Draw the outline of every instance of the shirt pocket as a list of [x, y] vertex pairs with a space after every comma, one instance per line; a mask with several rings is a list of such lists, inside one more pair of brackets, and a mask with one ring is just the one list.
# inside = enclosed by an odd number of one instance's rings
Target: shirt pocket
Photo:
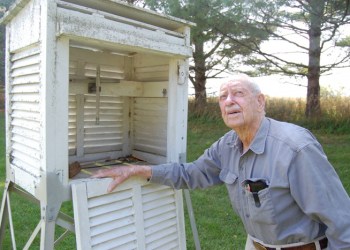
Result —
[[250, 216], [250, 219], [254, 222], [258, 224], [270, 224], [268, 225], [276, 224], [275, 217], [275, 211], [273, 205], [273, 204], [270, 193], [270, 188], [268, 187], [258, 192], [258, 197], [261, 205], [257, 206], [253, 196], [253, 193], [247, 190], [245, 191], [247, 200], [248, 208]]
[[243, 208], [241, 207], [242, 203], [241, 203], [239, 198], [240, 186], [238, 181], [238, 176], [227, 169], [222, 169], [219, 175], [220, 180], [226, 185], [231, 203], [231, 205], [234, 210], [237, 214], [241, 215], [242, 213]]
[[238, 178], [235, 174], [226, 169], [222, 169], [222, 170], [219, 175], [220, 180], [226, 184], [229, 184], [230, 185], [235, 183]]

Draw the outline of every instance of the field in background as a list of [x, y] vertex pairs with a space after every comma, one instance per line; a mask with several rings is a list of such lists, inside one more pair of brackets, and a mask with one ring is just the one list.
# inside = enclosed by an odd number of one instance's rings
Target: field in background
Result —
[[[317, 119], [313, 120], [306, 119], [304, 115], [305, 112], [306, 102], [304, 98], [288, 98], [266, 97], [266, 116], [283, 121], [292, 122], [305, 127], [311, 130], [317, 130], [326, 133], [350, 133], [350, 97], [341, 96], [339, 93], [334, 93], [327, 91], [321, 94], [321, 104], [322, 116]], [[193, 100], [190, 100], [189, 105], [189, 118], [196, 118], [204, 121], [213, 120], [221, 122], [221, 116], [217, 100], [217, 98], [209, 98], [207, 107], [199, 113], [194, 108], [194, 104]]]
[[[317, 121], [306, 121], [303, 115], [305, 103], [302, 99], [285, 99], [267, 98], [267, 116], [280, 120], [291, 121], [307, 127], [313, 132], [323, 145], [330, 161], [334, 166], [339, 175], [348, 193], [350, 194], [350, 113], [350, 100], [342, 97], [329, 95], [322, 98], [322, 108], [325, 116]], [[243, 250], [246, 237], [242, 224], [232, 210], [225, 186], [219, 186], [203, 190], [190, 190], [202, 249], [223, 250]], [[221, 119], [217, 101], [212, 99], [204, 113], [198, 114], [193, 109], [193, 102], [189, 102], [188, 137], [187, 160], [191, 161], [195, 159], [218, 138], [228, 131]], [[13, 194], [12, 201], [14, 224], [18, 249], [22, 249], [36, 226], [41, 215], [38, 207], [20, 197]], [[0, 112], [0, 197], [2, 196], [5, 177], [5, 142], [4, 115]], [[73, 233], [58, 245], [56, 249], [74, 249], [75, 243], [75, 237]], [[186, 229], [188, 250], [195, 250], [188, 217], [186, 212]], [[0, 249], [11, 249], [9, 230], [7, 230], [4, 244]], [[72, 204], [68, 202], [63, 205], [63, 212], [72, 215]], [[39, 239], [38, 238], [30, 249], [39, 249]], [[61, 229], [57, 226], [57, 232], [62, 233]]]

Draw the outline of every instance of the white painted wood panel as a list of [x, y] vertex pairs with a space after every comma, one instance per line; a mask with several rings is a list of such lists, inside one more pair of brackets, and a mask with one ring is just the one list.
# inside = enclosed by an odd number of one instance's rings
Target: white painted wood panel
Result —
[[[15, 179], [11, 181], [13, 181], [14, 182], [29, 193], [33, 195], [35, 195], [36, 191], [36, 187], [40, 184], [41, 179], [40, 178], [40, 173], [38, 169], [31, 169], [31, 166], [27, 165], [28, 164], [17, 159], [12, 162], [14, 163], [10, 165], [10, 167], [13, 175]], [[18, 166], [22, 166], [23, 167], [18, 167]]]
[[116, 1], [112, 0], [97, 3], [93, 0], [64, 0], [62, 1], [58, 1], [58, 5], [63, 8], [79, 11], [86, 13], [93, 14], [106, 17], [113, 20], [117, 20], [121, 22], [130, 23], [138, 27], [146, 27], [149, 29], [157, 29], [160, 31], [174, 35], [175, 36], [182, 37], [185, 35], [177, 30], [181, 27], [184, 25], [188, 25], [190, 26], [194, 24], [192, 24], [186, 21], [170, 16], [165, 15], [151, 11], [121, 2], [120, 1], [118, 5], [110, 3]]
[[[40, 171], [40, 168], [37, 167], [40, 166], [40, 162], [39, 160], [32, 157], [27, 154], [26, 154], [19, 150], [13, 149], [12, 154], [13, 160], [11, 161], [12, 165], [15, 165], [29, 173], [31, 173], [35, 175], [39, 175]], [[16, 176], [16, 184], [17, 184], [21, 186], [22, 185], [22, 181], [19, 176]]]
[[19, 110], [31, 112], [35, 115], [35, 113], [39, 113], [39, 103], [31, 103], [27, 102], [27, 103], [16, 102], [12, 102], [11, 104], [12, 106], [12, 110]]
[[72, 38], [75, 40], [80, 40], [93, 39], [109, 44], [113, 43], [125, 48], [132, 46], [134, 50], [138, 50], [143, 51], [147, 50], [182, 56], [191, 56], [193, 50], [185, 44], [184, 39], [160, 32], [135, 26], [135, 25], [123, 23], [101, 17], [100, 15], [92, 15], [79, 12], [74, 13], [70, 10], [58, 8], [57, 19], [59, 26], [58, 33]]
[[9, 121], [11, 125], [11, 134], [9, 147], [11, 163], [12, 168], [16, 170], [15, 182], [22, 187], [33, 191], [35, 189], [33, 181], [24, 180], [23, 178], [28, 178], [27, 174], [23, 173], [28, 173], [32, 176], [40, 176], [40, 171], [41, 167], [40, 160], [42, 156], [41, 138], [40, 93], [40, 51], [38, 47], [30, 47], [17, 53], [11, 54], [11, 88], [9, 92], [10, 103], [12, 111], [9, 117]]
[[[7, 177], [40, 200], [42, 213], [45, 219], [41, 233], [41, 248], [51, 249], [54, 232], [51, 221], [63, 200], [70, 199], [70, 186], [72, 182], [73, 199], [78, 249], [185, 249], [185, 241], [181, 193], [168, 187], [149, 185], [145, 180], [133, 179], [118, 187], [115, 192], [105, 193], [110, 180], [69, 180], [68, 175], [68, 163], [74, 161], [93, 161], [101, 159], [116, 158], [130, 154], [155, 164], [179, 160], [179, 155], [183, 153], [183, 127], [184, 102], [187, 92], [181, 93], [185, 79], [178, 79], [178, 68], [185, 65], [177, 62], [192, 55], [189, 39], [188, 23], [178, 19], [161, 15], [112, 0], [97, 1], [93, 0], [18, 0], [14, 9], [1, 20], [7, 25], [6, 75], [7, 129]], [[100, 97], [90, 86], [96, 82], [101, 82]], [[181, 129], [173, 129], [179, 121]], [[169, 152], [170, 145], [174, 145], [173, 152]], [[177, 110], [177, 102], [181, 110]]]
[[84, 160], [84, 155], [88, 154], [113, 152], [117, 151], [121, 151], [123, 147], [124, 125], [123, 119], [124, 115], [124, 109], [123, 111], [124, 102], [123, 98], [114, 96], [106, 96], [102, 95], [100, 98], [99, 115], [99, 119], [97, 123], [96, 96], [93, 94], [80, 95], [80, 101], [77, 101], [77, 96], [71, 95], [69, 99], [69, 154], [72, 156], [76, 156], [82, 158], [79, 160]]
[[109, 51], [106, 52], [98, 50], [92, 47], [91, 48], [87, 47], [71, 47], [70, 56], [69, 71], [70, 79], [79, 79], [96, 78], [96, 72], [98, 65], [100, 68], [100, 76], [103, 81], [124, 79], [124, 60], [123, 56], [118, 55], [114, 54]]
[[150, 66], [145, 66], [135, 67], [135, 79], [139, 81], [164, 81], [168, 79], [169, 75], [169, 66], [167, 65], [154, 65]]
[[[76, 226], [77, 236], [77, 246], [85, 246], [77, 249], [158, 249], [162, 250], [175, 249], [183, 249], [184, 236], [180, 231], [184, 230], [182, 222], [182, 208], [179, 208], [178, 192], [168, 187], [150, 184], [139, 178], [133, 178], [118, 186], [112, 193], [106, 193], [107, 187], [109, 183], [109, 179], [76, 182], [72, 185], [74, 212], [79, 214]], [[81, 228], [78, 224], [82, 224], [81, 220], [89, 225], [84, 224], [85, 228]], [[85, 201], [80, 201], [84, 197]]]
[[14, 94], [34, 93], [38, 93], [40, 89], [39, 86], [39, 84], [35, 83], [32, 84], [28, 83], [29, 84], [24, 84], [18, 85], [14, 84], [12, 88], [11, 93]]
[[11, 140], [14, 136], [19, 135], [23, 137], [37, 141], [39, 144], [40, 142], [40, 133], [36, 131], [29, 129], [22, 128], [18, 127], [14, 127], [12, 131], [13, 137], [12, 135]]
[[[142, 23], [122, 16], [113, 14], [103, 11], [98, 11], [93, 9], [87, 8], [81, 8], [77, 5], [74, 6], [78, 7], [72, 11], [65, 8], [59, 8], [59, 18], [64, 19], [68, 12], [74, 19], [77, 15], [80, 21], [87, 21], [91, 16], [95, 17], [97, 22], [103, 23], [105, 19], [105, 26], [113, 22], [114, 26], [118, 26], [118, 31], [122, 36], [126, 33], [142, 39], [151, 39], [154, 41], [158, 41], [158, 36], [156, 39], [155, 34], [163, 38], [165, 43], [171, 43], [175, 45], [184, 45], [184, 35], [178, 32], [166, 30], [158, 26], [159, 27], [145, 23]], [[95, 26], [104, 27], [100, 24]], [[128, 30], [131, 32], [126, 32]], [[92, 28], [94, 27], [88, 26]]]
[[27, 3], [25, 7], [20, 10], [17, 14], [11, 21], [9, 25], [11, 30], [15, 31], [10, 33], [10, 42], [9, 46], [11, 51], [15, 51], [28, 46], [35, 43], [39, 42], [41, 33], [40, 30], [41, 19], [40, 16], [40, 0], [32, 0]]
[[68, 143], [69, 143], [68, 147], [69, 151], [69, 155], [76, 155], [77, 153], [76, 149], [77, 145], [76, 146], [77, 140], [77, 120], [76, 118], [79, 113], [82, 113], [77, 111], [76, 95], [69, 94], [69, 101], [68, 120]]
[[[186, 149], [187, 139], [187, 123], [188, 101], [188, 94], [187, 96], [188, 87], [187, 76], [184, 80], [179, 75], [178, 69], [188, 69], [188, 60], [181, 60], [173, 59], [170, 61], [169, 72], [169, 83], [168, 90], [170, 94], [168, 96], [168, 117], [167, 124], [168, 134], [167, 149], [168, 155], [167, 161], [172, 162], [185, 162]], [[186, 75], [189, 73], [185, 72], [183, 73]]]
[[134, 98], [133, 123], [134, 128], [133, 135], [133, 149], [144, 152], [165, 156], [166, 154], [167, 115], [167, 98]]
[[40, 121], [40, 118], [39, 113], [35, 112], [29, 112], [24, 110], [20, 110], [14, 109], [11, 115], [14, 118], [29, 120], [35, 121], [38, 122]]

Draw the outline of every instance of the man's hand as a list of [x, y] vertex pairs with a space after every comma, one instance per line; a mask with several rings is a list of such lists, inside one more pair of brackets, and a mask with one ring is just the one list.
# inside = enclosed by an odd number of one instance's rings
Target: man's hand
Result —
[[97, 171], [96, 173], [92, 175], [92, 178], [103, 178], [108, 177], [113, 179], [113, 180], [109, 185], [107, 190], [108, 192], [112, 192], [118, 185], [122, 183], [129, 178], [133, 176], [140, 176], [148, 179], [151, 178], [152, 173], [151, 168], [151, 166], [145, 165], [129, 165], [127, 166], [117, 166], [109, 169], [105, 169]]

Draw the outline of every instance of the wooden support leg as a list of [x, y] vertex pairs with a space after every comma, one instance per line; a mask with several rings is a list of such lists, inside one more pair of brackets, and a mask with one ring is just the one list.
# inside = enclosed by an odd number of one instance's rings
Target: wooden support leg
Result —
[[5, 231], [8, 220], [8, 214], [7, 197], [8, 187], [8, 183], [6, 183], [5, 188], [2, 199], [0, 214], [0, 245], [2, 245], [4, 239]]
[[10, 222], [10, 230], [12, 242], [12, 246], [14, 250], [16, 249], [16, 244], [13, 226], [11, 210], [9, 195], [9, 189], [11, 184], [10, 181], [6, 181], [3, 197], [1, 205], [0, 216], [0, 246], [2, 246], [5, 235], [5, 233], [7, 222]]
[[33, 242], [35, 238], [39, 232], [41, 228], [41, 221], [40, 221], [36, 228], [34, 230], [32, 234], [24, 247], [23, 250], [28, 250]]
[[41, 226], [40, 245], [40, 249], [43, 250], [49, 250], [54, 249], [55, 241], [55, 234], [56, 222], [62, 203], [61, 201], [56, 200], [56, 201], [52, 199], [48, 203], [44, 202], [40, 202], [41, 212]]
[[189, 190], [185, 189], [184, 191], [186, 204], [188, 209], [188, 213], [189, 215], [192, 232], [194, 238], [195, 246], [196, 250], [201, 250], [200, 242], [199, 238], [196, 224], [193, 210], [192, 203], [190, 196]]
[[61, 202], [52, 202], [52, 204], [48, 205], [43, 202], [41, 202], [41, 221], [42, 219], [41, 228], [41, 238], [40, 249], [43, 250], [49, 250], [54, 249], [55, 237], [55, 232], [56, 220], [61, 206]]
[[41, 233], [41, 238], [40, 249], [43, 250], [50, 250], [54, 249], [55, 233], [55, 221], [50, 221], [46, 220], [42, 222]]
[[[6, 181], [5, 188], [2, 200], [0, 214], [0, 250], [4, 249], [3, 248], [3, 242], [5, 235], [6, 227], [9, 221], [10, 232], [11, 234], [12, 246], [13, 250], [17, 250], [15, 240], [11, 209], [10, 202], [10, 192], [14, 192], [26, 199], [36, 204], [41, 206], [41, 217], [39, 222], [23, 249], [26, 250], [30, 249], [31, 245], [39, 233], [40, 231], [40, 250], [49, 250], [54, 249], [54, 245], [60, 241], [66, 236], [68, 232], [74, 232], [74, 219], [67, 215], [66, 215], [59, 211], [61, 206], [62, 202], [58, 201], [50, 201], [50, 205], [47, 205], [46, 203], [39, 201], [32, 196], [26, 192], [20, 189], [13, 183], [9, 181]], [[55, 242], [55, 226], [56, 224], [68, 230]]]

